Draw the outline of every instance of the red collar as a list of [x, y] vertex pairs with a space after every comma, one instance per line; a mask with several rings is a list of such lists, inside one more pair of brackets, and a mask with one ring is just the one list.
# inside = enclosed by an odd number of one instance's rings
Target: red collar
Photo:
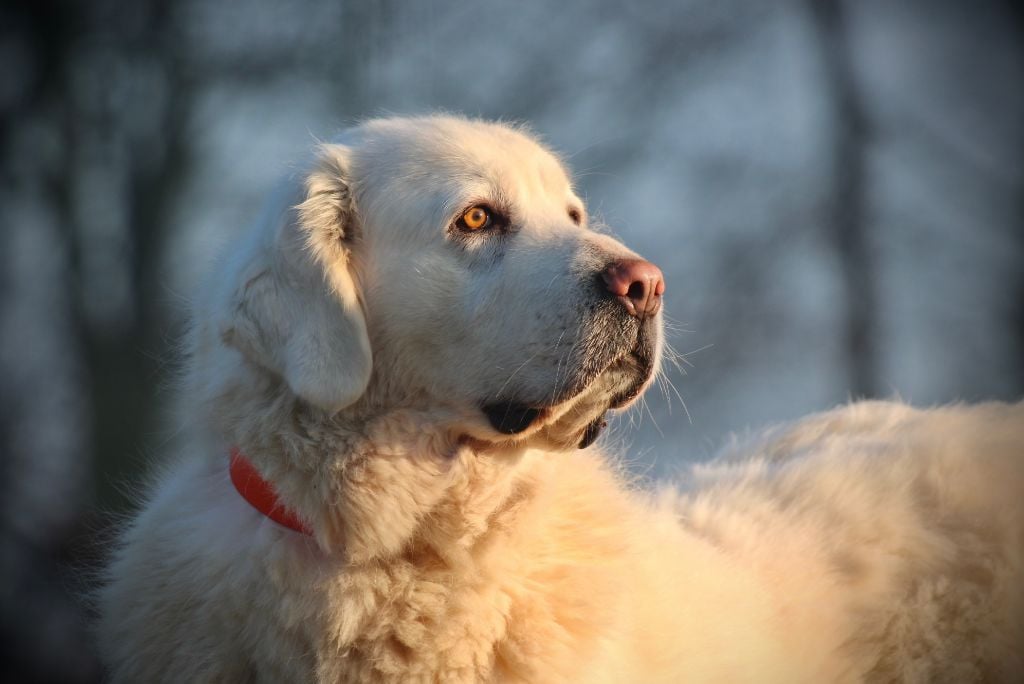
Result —
[[261, 476], [252, 464], [236, 447], [232, 447], [230, 453], [230, 474], [231, 480], [239, 494], [251, 505], [262, 514], [281, 525], [303, 534], [312, 535], [311, 530], [291, 511], [285, 508], [279, 501], [272, 485]]

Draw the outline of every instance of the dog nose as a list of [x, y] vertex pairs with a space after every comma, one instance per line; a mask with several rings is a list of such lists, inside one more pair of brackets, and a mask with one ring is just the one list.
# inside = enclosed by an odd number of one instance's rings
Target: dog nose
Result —
[[665, 287], [663, 274], [657, 266], [643, 259], [623, 259], [608, 264], [602, 272], [601, 276], [609, 292], [620, 300], [630, 314], [639, 318], [644, 318], [656, 314], [660, 308]]

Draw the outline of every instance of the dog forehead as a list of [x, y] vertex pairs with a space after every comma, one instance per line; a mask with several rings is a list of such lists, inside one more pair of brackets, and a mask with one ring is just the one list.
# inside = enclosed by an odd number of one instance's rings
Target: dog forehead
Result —
[[486, 195], [488, 189], [497, 190], [515, 199], [524, 195], [534, 198], [544, 195], [563, 197], [572, 192], [570, 179], [560, 160], [524, 129], [503, 124], [450, 117], [428, 117], [376, 120], [366, 123], [357, 131], [355, 144], [360, 176], [366, 185], [372, 187], [411, 190], [438, 191], [458, 202], [466, 192]]

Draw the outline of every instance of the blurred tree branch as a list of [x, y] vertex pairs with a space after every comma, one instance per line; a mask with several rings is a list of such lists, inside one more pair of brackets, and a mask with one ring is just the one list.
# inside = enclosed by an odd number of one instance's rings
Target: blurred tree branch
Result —
[[828, 93], [832, 104], [831, 174], [832, 194], [827, 203], [824, 220], [838, 260], [845, 313], [845, 329], [841, 335], [848, 372], [849, 393], [854, 397], [878, 397], [877, 319], [878, 303], [876, 273], [865, 216], [866, 204], [866, 184], [865, 155], [870, 136], [869, 124], [862, 103], [853, 67], [843, 0], [806, 0], [814, 26]]

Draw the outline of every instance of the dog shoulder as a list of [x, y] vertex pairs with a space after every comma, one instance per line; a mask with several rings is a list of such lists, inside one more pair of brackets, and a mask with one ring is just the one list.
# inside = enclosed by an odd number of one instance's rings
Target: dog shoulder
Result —
[[[1000, 663], [1017, 672], [1023, 665], [1007, 644], [1013, 639], [1024, 640], [1024, 617], [1011, 611], [1023, 600], [1019, 580], [1024, 570], [1024, 404], [988, 404], [919, 410], [894, 402], [864, 402], [826, 412], [733, 442], [717, 460], [695, 468], [676, 509], [685, 526], [759, 574], [766, 591], [774, 592], [780, 604], [810, 608], [827, 603], [845, 622], [837, 648], [863, 671], [894, 679], [932, 679], [956, 671], [958, 680], [982, 679], [985, 673], [968, 671], [973, 663]], [[929, 654], [920, 660], [906, 657], [911, 651]]]

